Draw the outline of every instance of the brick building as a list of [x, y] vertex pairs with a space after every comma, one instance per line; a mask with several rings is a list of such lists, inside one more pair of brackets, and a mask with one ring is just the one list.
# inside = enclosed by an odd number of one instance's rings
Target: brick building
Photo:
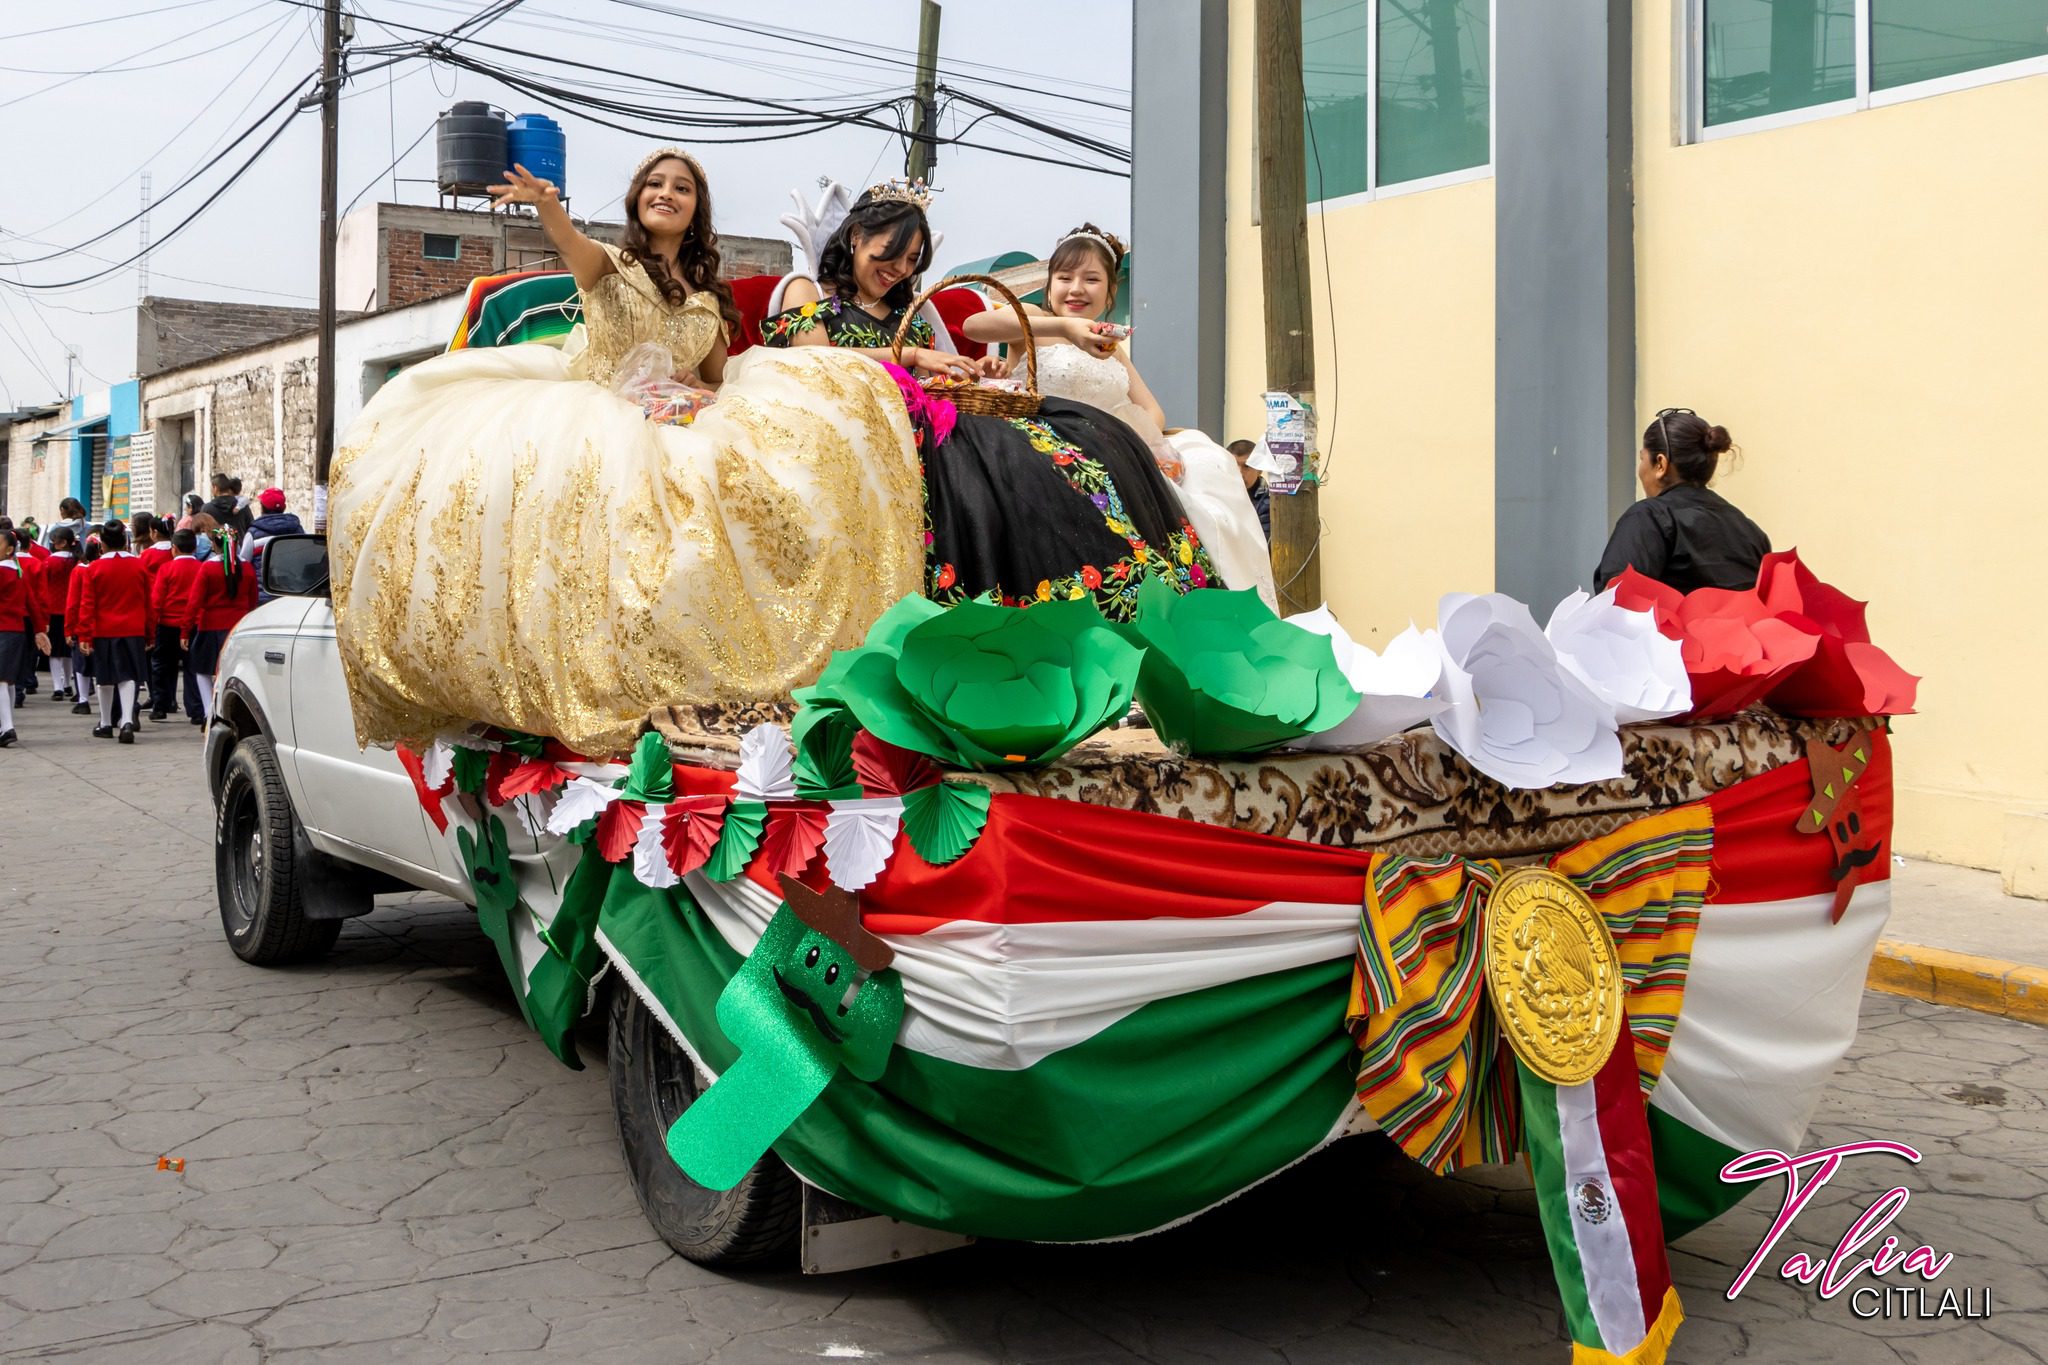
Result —
[[[337, 295], [341, 306], [365, 311], [403, 306], [463, 289], [473, 277], [509, 271], [562, 268], [534, 215], [523, 212], [499, 212], [381, 203], [365, 206], [342, 219], [338, 240]], [[786, 273], [792, 266], [789, 244], [773, 239], [728, 236], [721, 239], [727, 277]], [[576, 220], [579, 230], [600, 241], [617, 244], [624, 229], [623, 223]]]

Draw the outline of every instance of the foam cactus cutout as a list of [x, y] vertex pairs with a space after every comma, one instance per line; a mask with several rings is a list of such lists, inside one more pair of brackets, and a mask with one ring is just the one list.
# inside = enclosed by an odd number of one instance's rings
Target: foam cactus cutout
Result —
[[518, 892], [510, 860], [509, 841], [504, 825], [497, 816], [486, 814], [479, 826], [479, 835], [473, 838], [467, 829], [457, 829], [457, 843], [476, 898], [479, 911], [504, 916], [517, 904]]
[[900, 975], [887, 969], [892, 950], [860, 926], [856, 896], [835, 888], [816, 893], [789, 876], [782, 877], [785, 898], [756, 947], [722, 991], [715, 1012], [720, 1027], [740, 1052], [733, 1064], [683, 1112], [667, 1133], [666, 1149], [686, 1175], [701, 1186], [721, 1190], [733, 1188], [816, 1099], [841, 1067], [869, 1082], [882, 1075], [903, 1019], [903, 990]]

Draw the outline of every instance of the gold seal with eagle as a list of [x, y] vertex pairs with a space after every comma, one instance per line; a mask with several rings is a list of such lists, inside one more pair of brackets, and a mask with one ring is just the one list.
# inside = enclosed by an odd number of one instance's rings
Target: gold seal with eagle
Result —
[[1589, 897], [1568, 878], [1547, 868], [1521, 867], [1506, 873], [1487, 902], [1484, 938], [1484, 975], [1499, 1023], [1515, 1053], [1532, 1072], [1555, 1085], [1579, 1085], [1593, 1078], [1605, 1063], [1621, 1033], [1623, 980], [1620, 961], [1607, 927]]

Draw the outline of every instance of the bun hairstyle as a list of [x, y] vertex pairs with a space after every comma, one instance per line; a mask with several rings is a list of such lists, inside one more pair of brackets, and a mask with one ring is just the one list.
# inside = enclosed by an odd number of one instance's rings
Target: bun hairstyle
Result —
[[1064, 270], [1072, 270], [1091, 255], [1105, 267], [1108, 280], [1107, 303], [1113, 307], [1117, 296], [1119, 274], [1127, 249], [1121, 239], [1091, 223], [1084, 223], [1061, 238], [1047, 260], [1047, 285], [1049, 289], [1052, 276]]
[[1664, 409], [1650, 423], [1643, 433], [1643, 446], [1654, 455], [1664, 455], [1683, 482], [1707, 485], [1715, 476], [1721, 455], [1734, 449], [1731, 436], [1725, 427], [1708, 423], [1690, 409]]
[[[721, 277], [722, 257], [714, 224], [712, 202], [707, 178], [697, 160], [679, 149], [663, 148], [648, 157], [631, 177], [624, 199], [625, 223], [620, 242], [621, 258], [629, 264], [638, 262], [668, 304], [679, 305], [693, 292], [711, 292], [730, 335], [738, 335], [742, 319], [730, 286]], [[670, 272], [666, 261], [652, 250], [651, 237], [638, 215], [641, 190], [656, 168], [667, 160], [681, 161], [688, 167], [697, 189], [696, 208], [677, 255], [678, 278]]]
[[127, 548], [127, 527], [117, 518], [108, 520], [99, 530], [100, 543], [104, 551], [120, 551]]
[[860, 244], [878, 235], [882, 236], [881, 259], [890, 261], [905, 254], [914, 238], [919, 242], [918, 258], [910, 276], [894, 285], [881, 300], [893, 310], [905, 308], [916, 296], [919, 281], [931, 262], [932, 246], [926, 215], [920, 206], [904, 198], [873, 198], [872, 191], [861, 194], [820, 252], [817, 283], [838, 298], [851, 303], [858, 301], [859, 289], [855, 272], [855, 257]]

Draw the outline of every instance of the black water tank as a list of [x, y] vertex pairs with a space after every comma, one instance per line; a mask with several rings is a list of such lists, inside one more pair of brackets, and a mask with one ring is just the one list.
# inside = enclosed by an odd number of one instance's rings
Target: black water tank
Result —
[[477, 194], [485, 192], [488, 186], [502, 182], [508, 167], [506, 115], [480, 101], [460, 101], [439, 116], [436, 133], [438, 189], [447, 194]]

